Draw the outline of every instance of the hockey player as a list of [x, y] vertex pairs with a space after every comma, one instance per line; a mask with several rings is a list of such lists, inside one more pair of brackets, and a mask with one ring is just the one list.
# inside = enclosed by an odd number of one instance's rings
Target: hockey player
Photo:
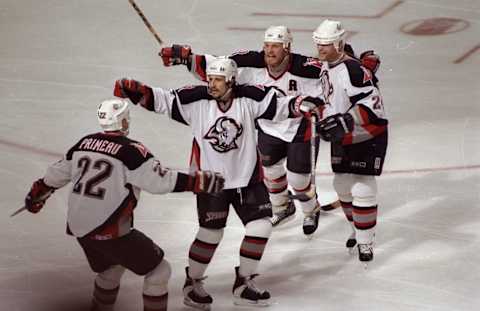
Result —
[[234, 269], [236, 276], [232, 291], [235, 304], [259, 306], [267, 305], [271, 294], [256, 287], [254, 280], [258, 266], [271, 233], [272, 226], [270, 220], [272, 213], [267, 190], [262, 180], [261, 171], [256, 145], [255, 121], [260, 118], [274, 121], [299, 116], [323, 104], [322, 100], [311, 98], [277, 96], [278, 90], [272, 87], [240, 85], [236, 84], [237, 69], [234, 61], [227, 58], [219, 58], [209, 63], [206, 72], [209, 85], [189, 86], [174, 90], [166, 90], [159, 88], [152, 88], [134, 80], [124, 79], [116, 81], [114, 95], [127, 98], [151, 111], [162, 114], [166, 114], [172, 119], [191, 127], [194, 137], [193, 162], [197, 167], [221, 172], [225, 178], [225, 188], [220, 194], [197, 194], [197, 205], [199, 229], [189, 251], [189, 264], [186, 270], [186, 280], [184, 286], [184, 304], [208, 311], [213, 300], [203, 287], [205, 272], [223, 236], [230, 205], [232, 205], [245, 227], [245, 235], [240, 247], [240, 265]]
[[222, 190], [224, 181], [220, 174], [207, 171], [198, 171], [191, 175], [163, 168], [159, 162], [142, 143], [127, 138], [130, 125], [128, 101], [112, 98], [101, 103], [97, 112], [97, 118], [104, 131], [86, 136], [77, 142], [62, 159], [49, 167], [44, 177], [34, 182], [25, 200], [25, 207], [32, 213], [39, 212], [52, 192], [72, 181], [73, 186], [69, 195], [67, 219], [67, 233], [76, 237], [84, 252], [92, 270], [97, 273], [94, 284], [94, 290], [91, 310], [112, 310], [119, 291], [120, 280], [126, 268], [144, 277], [143, 295], [144, 311], [167, 311], [168, 292], [167, 287], [171, 271], [169, 262], [165, 259], [163, 250], [144, 234], [133, 228], [133, 210], [136, 206], [142, 189], [152, 193], [164, 193], [184, 191], [192, 191], [196, 193], [214, 193]]
[[318, 57], [322, 62], [322, 68], [320, 78], [326, 104], [324, 113], [325, 119], [320, 122], [320, 133], [324, 139], [331, 142], [331, 163], [334, 174], [333, 185], [341, 202], [345, 215], [352, 227], [353, 232], [347, 241], [346, 246], [352, 248], [358, 243], [359, 261], [371, 261], [373, 257], [373, 244], [377, 215], [377, 189], [376, 176], [381, 175], [387, 147], [388, 129], [388, 121], [385, 114], [382, 97], [376, 85], [376, 80], [369, 69], [361, 66], [360, 62], [344, 53], [345, 31], [339, 21], [324, 20], [313, 33], [313, 40], [318, 50]]
[[[258, 120], [258, 143], [264, 174], [264, 181], [268, 190], [273, 209], [274, 215], [271, 220], [274, 227], [293, 219], [296, 205], [289, 199], [287, 187], [289, 184], [295, 195], [308, 194], [309, 199], [302, 201], [295, 200], [295, 204], [303, 210], [305, 217], [303, 223], [303, 230], [305, 234], [310, 235], [317, 229], [320, 206], [316, 197], [315, 189], [311, 189], [310, 178], [310, 164], [309, 119], [303, 118], [297, 118], [277, 122]], [[296, 95], [305, 94], [316, 97], [322, 93], [318, 78], [320, 71], [318, 62], [311, 58], [291, 52], [291, 48], [293, 39], [288, 28], [284, 26], [272, 26], [265, 30], [263, 51], [243, 51], [228, 56], [238, 64], [239, 70], [237, 82], [241, 84], [257, 84], [276, 87], [287, 95]], [[210, 55], [194, 55], [188, 46], [175, 45], [162, 49], [161, 53], [165, 66], [181, 64], [185, 64], [196, 77], [205, 81], [205, 68], [214, 56]]]

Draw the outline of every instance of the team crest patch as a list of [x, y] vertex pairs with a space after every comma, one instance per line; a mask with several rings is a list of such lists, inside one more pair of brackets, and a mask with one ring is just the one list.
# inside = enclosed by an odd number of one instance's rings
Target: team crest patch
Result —
[[243, 131], [243, 128], [240, 123], [239, 125], [234, 119], [223, 116], [225, 117], [218, 118], [213, 126], [209, 129], [208, 133], [203, 137], [208, 140], [213, 149], [219, 152], [224, 153], [234, 149], [238, 148], [236, 141]]
[[322, 64], [319, 60], [315, 58], [311, 58], [309, 57], [305, 63], [304, 62], [303, 66], [313, 66], [318, 68], [321, 69], [322, 65]]

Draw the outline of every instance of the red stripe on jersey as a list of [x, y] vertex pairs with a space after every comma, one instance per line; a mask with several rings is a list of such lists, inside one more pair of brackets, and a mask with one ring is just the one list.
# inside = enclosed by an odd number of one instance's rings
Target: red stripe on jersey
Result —
[[201, 161], [200, 156], [200, 148], [196, 140], [194, 139], [193, 138], [192, 145], [190, 159], [190, 171], [193, 172], [201, 169], [201, 164], [200, 166]]
[[370, 124], [362, 127], [373, 136], [377, 136], [382, 133], [386, 130], [386, 126], [384, 125], [378, 125]]

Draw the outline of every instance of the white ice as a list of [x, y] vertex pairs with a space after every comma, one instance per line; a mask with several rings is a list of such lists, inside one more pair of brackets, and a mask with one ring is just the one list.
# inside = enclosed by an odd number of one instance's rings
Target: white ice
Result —
[[[379, 178], [379, 214], [375, 258], [366, 271], [354, 255], [349, 255], [343, 245], [350, 230], [340, 209], [321, 216], [319, 229], [310, 241], [301, 232], [301, 215], [292, 223], [275, 231], [269, 243], [259, 270], [258, 283], [272, 293], [274, 304], [265, 310], [403, 310], [478, 310], [480, 306], [478, 291], [480, 283], [480, 50], [475, 52], [458, 64], [453, 62], [480, 43], [480, 2], [476, 0], [406, 0], [380, 18], [340, 17], [348, 29], [357, 33], [349, 39], [357, 52], [372, 48], [383, 58], [379, 76], [386, 107], [391, 122], [389, 149], [384, 175]], [[65, 234], [66, 188], [55, 193], [39, 215], [25, 213], [9, 219], [9, 214], [19, 207], [33, 180], [43, 175], [48, 164], [52, 163], [83, 135], [98, 130], [95, 111], [100, 101], [111, 96], [114, 79], [130, 76], [155, 86], [176, 87], [197, 82], [182, 68], [164, 68], [157, 54], [159, 46], [126, 0], [1, 0], [0, 5], [0, 180], [0, 311], [27, 311], [88, 310], [94, 277], [76, 241]], [[263, 29], [273, 24], [284, 24], [294, 29], [294, 51], [311, 55], [315, 52], [310, 33], [324, 18], [290, 17], [251, 15], [258, 12], [373, 16], [393, 4], [396, 0], [332, 1], [325, 0], [209, 1], [168, 1], [136, 0], [166, 44], [181, 43], [193, 45], [194, 52], [224, 54], [240, 49], [261, 49], [262, 31], [229, 30], [229, 26]], [[170, 310], [189, 310], [182, 303], [182, 288], [188, 248], [197, 229], [194, 195], [185, 194], [157, 196], [144, 194], [136, 211], [136, 226], [155, 240], [164, 250], [173, 267], [170, 289]], [[167, 166], [186, 169], [191, 138], [189, 129], [166, 118], [133, 108], [131, 137], [143, 141]], [[213, 310], [242, 310], [231, 303], [231, 289], [244, 227], [232, 212], [224, 239], [207, 272], [206, 287], [214, 297]], [[435, 17], [457, 18], [467, 22], [470, 27], [458, 32], [434, 36], [411, 36], [400, 31], [401, 26], [411, 21]], [[129, 272], [124, 276], [116, 311], [141, 310], [141, 278]], [[317, 184], [324, 202], [334, 199], [329, 166], [328, 145], [323, 144], [319, 160]]]

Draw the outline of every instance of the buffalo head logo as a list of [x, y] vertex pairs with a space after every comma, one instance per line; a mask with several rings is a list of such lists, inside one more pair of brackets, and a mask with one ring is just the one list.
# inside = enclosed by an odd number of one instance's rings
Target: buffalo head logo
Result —
[[235, 140], [242, 134], [243, 130], [242, 126], [238, 124], [235, 120], [224, 116], [216, 120], [215, 124], [210, 128], [208, 133], [203, 137], [208, 140], [213, 148], [217, 151], [222, 153], [239, 148]]

